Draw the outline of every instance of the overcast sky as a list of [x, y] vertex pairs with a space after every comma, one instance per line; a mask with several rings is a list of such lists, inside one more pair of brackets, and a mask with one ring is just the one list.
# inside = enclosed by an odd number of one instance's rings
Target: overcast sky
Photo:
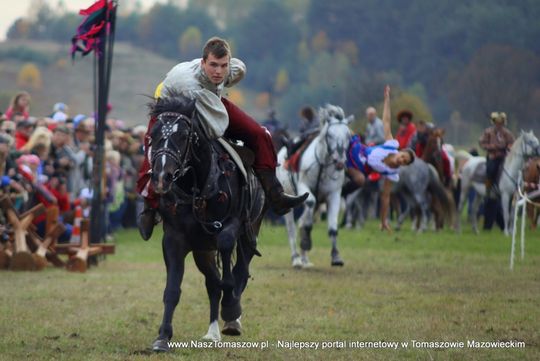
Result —
[[[7, 31], [13, 22], [14, 20], [27, 14], [33, 0], [0, 0], [0, 41], [5, 40]], [[86, 8], [93, 4], [96, 0], [62, 0], [68, 10], [78, 12], [81, 8]], [[144, 8], [148, 7], [157, 2], [165, 2], [165, 0], [140, 0]], [[57, 0], [44, 0], [52, 6], [56, 6], [59, 1]], [[119, 0], [119, 6], [122, 6], [122, 2], [133, 2], [133, 0]]]

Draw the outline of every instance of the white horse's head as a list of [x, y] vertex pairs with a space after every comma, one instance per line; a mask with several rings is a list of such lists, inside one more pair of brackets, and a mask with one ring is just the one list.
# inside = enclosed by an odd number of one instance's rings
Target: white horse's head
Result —
[[521, 145], [520, 151], [524, 157], [532, 157], [540, 155], [540, 143], [536, 136], [534, 135], [533, 131], [526, 132], [521, 129], [520, 135], [518, 139], [520, 139]]
[[319, 136], [321, 140], [326, 146], [327, 156], [331, 158], [332, 162], [338, 170], [344, 169], [346, 161], [347, 150], [351, 136], [351, 132], [348, 125], [354, 120], [354, 116], [345, 117], [344, 111], [341, 107], [328, 104], [319, 109], [319, 117], [321, 124], [321, 131]]

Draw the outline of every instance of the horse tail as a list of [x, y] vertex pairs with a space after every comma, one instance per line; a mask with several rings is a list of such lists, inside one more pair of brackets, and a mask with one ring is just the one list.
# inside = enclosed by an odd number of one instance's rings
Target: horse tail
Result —
[[430, 165], [430, 173], [428, 186], [428, 190], [433, 197], [435, 197], [440, 204], [442, 208], [441, 210], [447, 223], [452, 224], [455, 210], [453, 205], [454, 203], [450, 197], [446, 189], [443, 185], [439, 178], [437, 171]]

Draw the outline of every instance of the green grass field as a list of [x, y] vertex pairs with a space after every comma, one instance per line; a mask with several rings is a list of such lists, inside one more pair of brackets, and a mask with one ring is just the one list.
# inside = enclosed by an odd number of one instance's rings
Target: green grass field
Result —
[[[380, 233], [373, 222], [363, 231], [341, 230], [339, 236], [341, 253], [346, 263], [344, 268], [330, 268], [330, 249], [324, 225], [317, 226], [314, 231], [313, 270], [292, 270], [284, 227], [265, 226], [260, 237], [260, 247], [263, 257], [254, 259], [251, 270], [252, 277], [243, 298], [243, 318], [244, 334], [238, 338], [225, 336], [222, 341], [270, 341], [268, 349], [215, 348], [211, 349], [179, 348], [166, 355], [152, 354], [149, 349], [161, 321], [165, 271], [161, 256], [160, 231], [148, 242], [142, 241], [134, 230], [117, 233], [117, 253], [83, 275], [50, 268], [38, 273], [0, 272], [0, 360], [176, 360], [180, 359], [207, 360], [229, 359], [252, 360], [540, 360], [540, 233], [529, 233], [525, 260], [517, 262], [513, 272], [508, 269], [510, 241], [497, 231], [477, 236], [467, 232], [459, 236], [448, 231], [418, 235], [407, 230], [391, 234]], [[198, 340], [207, 330], [209, 310], [203, 279], [189, 255], [181, 300], [174, 319], [174, 341]], [[388, 349], [336, 347], [325, 350], [292, 350], [276, 347], [278, 341], [388, 341], [409, 342], [408, 348]], [[410, 341], [524, 341], [525, 348], [414, 348]]]

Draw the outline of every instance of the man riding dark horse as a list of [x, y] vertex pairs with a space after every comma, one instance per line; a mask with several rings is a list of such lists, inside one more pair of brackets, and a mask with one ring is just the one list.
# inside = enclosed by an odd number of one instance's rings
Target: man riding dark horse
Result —
[[[230, 45], [224, 40], [213, 36], [204, 46], [202, 59], [196, 59], [189, 62], [180, 63], [170, 70], [165, 79], [156, 90], [156, 98], [167, 95], [169, 91], [175, 91], [196, 100], [196, 113], [205, 125], [205, 130], [211, 138], [224, 137], [243, 141], [245, 145], [255, 153], [253, 168], [275, 213], [283, 214], [304, 202], [308, 194], [297, 197], [285, 194], [281, 185], [277, 179], [275, 173], [277, 162], [270, 133], [252, 118], [231, 102], [220, 95], [225, 87], [230, 87], [236, 84], [244, 77], [246, 70], [245, 64], [241, 60], [231, 57]], [[137, 189], [144, 198], [144, 209], [139, 216], [138, 223], [141, 236], [146, 240], [150, 238], [156, 221], [156, 210], [158, 205], [159, 197], [154, 191], [150, 182], [151, 174], [151, 169], [149, 156], [151, 147], [149, 134], [157, 118], [152, 117], [149, 122], [147, 134], [145, 138], [145, 159], [141, 167], [137, 184]]]

